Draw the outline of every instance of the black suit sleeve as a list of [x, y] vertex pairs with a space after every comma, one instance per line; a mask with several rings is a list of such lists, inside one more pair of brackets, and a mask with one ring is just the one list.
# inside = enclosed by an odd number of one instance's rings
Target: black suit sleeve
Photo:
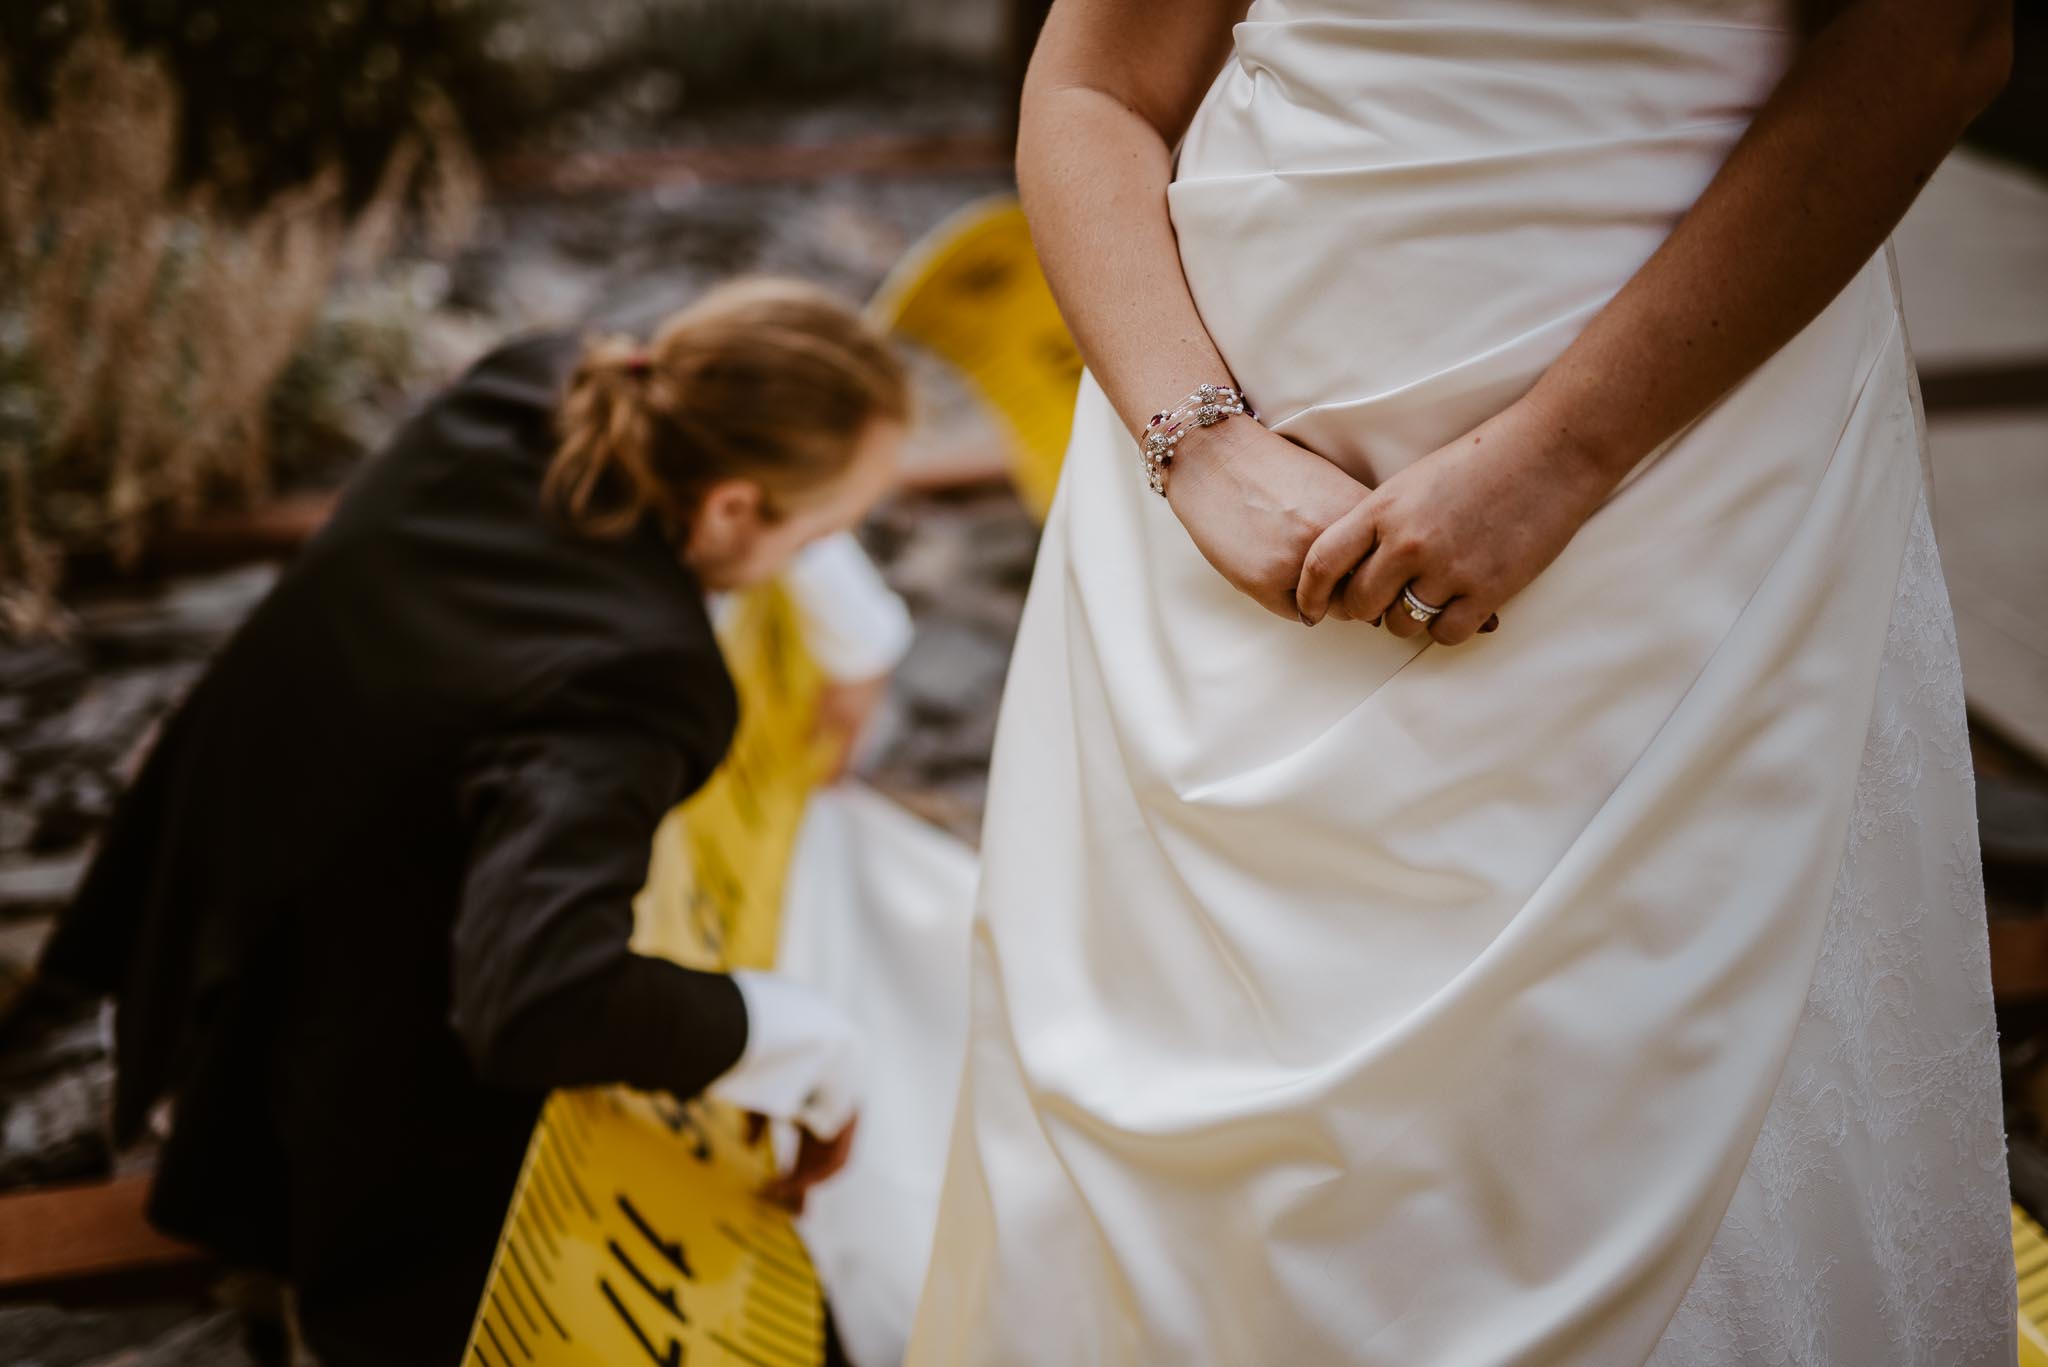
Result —
[[709, 776], [730, 736], [730, 684], [705, 661], [644, 656], [579, 671], [472, 748], [459, 792], [472, 847], [453, 937], [453, 1023], [482, 1079], [497, 1086], [538, 1089], [617, 1082], [691, 1097], [736, 1062], [747, 1040], [744, 1005], [733, 979], [630, 953], [632, 900], [645, 882], [654, 831], [670, 805]]

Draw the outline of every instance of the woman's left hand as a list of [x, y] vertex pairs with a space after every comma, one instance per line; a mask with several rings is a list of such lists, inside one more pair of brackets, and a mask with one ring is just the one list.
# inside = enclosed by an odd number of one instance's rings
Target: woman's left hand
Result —
[[[1386, 624], [1395, 636], [1410, 637], [1425, 629], [1441, 644], [1458, 644], [1490, 625], [1498, 608], [1551, 563], [1612, 486], [1559, 422], [1523, 401], [1390, 477], [1318, 537], [1307, 553], [1296, 595], [1301, 612], [1311, 625], [1327, 615]], [[1443, 610], [1426, 624], [1412, 617], [1401, 597], [1404, 587], [1425, 603]]]

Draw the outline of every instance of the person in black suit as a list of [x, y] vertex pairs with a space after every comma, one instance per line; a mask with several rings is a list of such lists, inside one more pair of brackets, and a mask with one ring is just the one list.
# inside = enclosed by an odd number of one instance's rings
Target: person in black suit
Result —
[[643, 884], [657, 822], [717, 767], [736, 726], [736, 699], [707, 616], [706, 594], [771, 578], [803, 545], [851, 526], [890, 483], [907, 407], [903, 371], [880, 338], [834, 297], [794, 282], [748, 281], [721, 288], [669, 321], [650, 345], [550, 335], [500, 348], [422, 410], [348, 488], [337, 510], [169, 720], [41, 962], [41, 977], [114, 996], [117, 1138], [133, 1141], [165, 1098], [171, 1113], [149, 1203], [152, 1222], [234, 1264], [275, 1270], [294, 1287], [303, 1336], [327, 1366], [453, 1363], [459, 1358], [531, 1127], [550, 1088], [615, 1082], [691, 1096], [705, 1090], [805, 1129], [792, 1195], [842, 1160], [852, 1115], [848, 1030], [829, 1006], [772, 975], [702, 973], [630, 952], [631, 900]]

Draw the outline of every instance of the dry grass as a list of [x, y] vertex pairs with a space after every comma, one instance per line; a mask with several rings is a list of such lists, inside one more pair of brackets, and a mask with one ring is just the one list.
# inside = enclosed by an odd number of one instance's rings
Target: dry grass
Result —
[[55, 595], [65, 553], [100, 550], [132, 563], [154, 528], [215, 501], [259, 499], [271, 479], [265, 419], [270, 390], [317, 319], [339, 269], [370, 270], [389, 250], [409, 200], [424, 206], [430, 237], [451, 237], [473, 209], [475, 180], [446, 111], [427, 111], [434, 146], [414, 140], [397, 149], [373, 201], [352, 218], [343, 212], [338, 176], [327, 172], [239, 217], [220, 212], [204, 189], [181, 190], [174, 180], [179, 114], [177, 92], [156, 61], [129, 53], [100, 25], [77, 41], [57, 74], [50, 115], [37, 125], [24, 124], [0, 95], [0, 325], [0, 628], [20, 635], [61, 626]]

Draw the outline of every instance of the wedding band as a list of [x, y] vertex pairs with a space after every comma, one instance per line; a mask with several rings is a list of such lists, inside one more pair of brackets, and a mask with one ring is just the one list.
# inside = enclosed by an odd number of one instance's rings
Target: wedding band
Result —
[[1443, 611], [1442, 606], [1433, 606], [1419, 599], [1409, 587], [1404, 587], [1400, 593], [1409, 616], [1417, 622], [1426, 624]]

